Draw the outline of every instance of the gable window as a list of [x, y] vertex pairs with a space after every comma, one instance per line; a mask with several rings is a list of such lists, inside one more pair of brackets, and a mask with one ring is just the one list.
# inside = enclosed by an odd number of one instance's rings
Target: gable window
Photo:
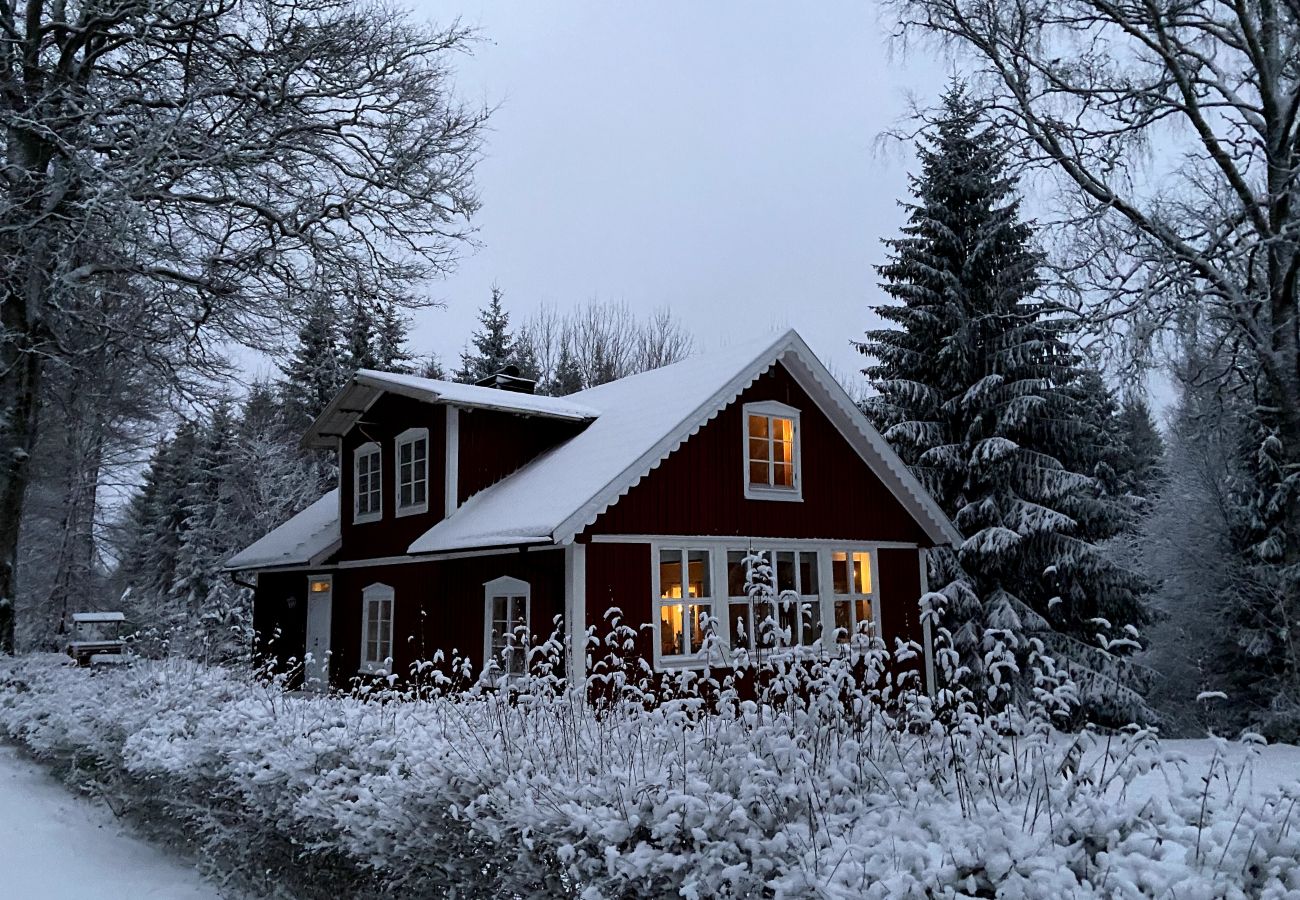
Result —
[[405, 431], [397, 437], [395, 445], [397, 480], [396, 516], [427, 512], [428, 507], [429, 438], [427, 429], [419, 428]]
[[361, 671], [378, 675], [391, 673], [393, 641], [393, 611], [394, 591], [389, 585], [373, 584], [363, 589]]
[[799, 411], [784, 404], [772, 402], [746, 404], [743, 408], [745, 427], [745, 496], [750, 499], [800, 500], [802, 487], [799, 439]]
[[490, 675], [520, 675], [526, 671], [527, 640], [530, 626], [530, 584], [512, 577], [501, 577], [485, 584], [485, 621], [484, 672]]
[[381, 454], [379, 445], [372, 442], [358, 447], [354, 453], [354, 522], [366, 522], [378, 520], [382, 517]]
[[659, 552], [657, 614], [659, 655], [661, 659], [698, 655], [704, 647], [708, 626], [708, 617], [712, 615], [711, 565], [710, 552], [704, 549], [661, 548]]
[[849, 643], [862, 624], [873, 621], [873, 554], [865, 550], [845, 550], [831, 551], [832, 604], [836, 639], [839, 643]]

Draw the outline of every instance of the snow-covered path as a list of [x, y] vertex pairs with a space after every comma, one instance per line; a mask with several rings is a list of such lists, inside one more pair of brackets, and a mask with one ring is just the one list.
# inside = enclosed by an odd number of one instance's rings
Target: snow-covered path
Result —
[[109, 811], [72, 794], [34, 763], [23, 758], [12, 746], [0, 745], [0, 874], [0, 895], [15, 900], [84, 900], [90, 896], [102, 900], [217, 900], [223, 895], [203, 881], [196, 871], [162, 850], [128, 834]]

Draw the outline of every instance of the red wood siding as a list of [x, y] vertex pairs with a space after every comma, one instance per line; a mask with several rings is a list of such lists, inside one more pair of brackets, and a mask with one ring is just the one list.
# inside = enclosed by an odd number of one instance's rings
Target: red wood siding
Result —
[[[931, 544], [923, 530], [792, 377], [779, 363], [660, 464], [586, 529], [585, 535], [610, 534], [688, 535], [843, 539]], [[744, 498], [743, 404], [774, 399], [800, 410], [803, 502], [752, 500]]]
[[652, 580], [650, 544], [588, 544], [586, 553], [586, 627], [595, 626], [599, 647], [589, 651], [596, 665], [595, 672], [599, 672], [599, 661], [609, 653], [604, 641], [610, 630], [606, 612], [613, 607], [622, 611], [622, 623], [637, 630], [637, 653], [647, 660], [652, 660], [652, 632], [642, 626], [652, 624]]
[[[919, 551], [908, 549], [879, 549], [877, 558], [879, 577], [881, 634], [889, 651], [893, 653], [896, 648], [896, 640], [911, 641], [924, 648], [924, 636], [919, 603], [921, 592]], [[923, 665], [923, 655], [902, 667], [921, 670]]]
[[[344, 560], [404, 555], [411, 543], [443, 518], [445, 481], [445, 408], [396, 395], [385, 395], [380, 397], [344, 438], [341, 462], [341, 529], [342, 547], [337, 558]], [[429, 507], [426, 513], [395, 516], [397, 480], [395, 453], [395, 437], [408, 429], [422, 427], [429, 430]], [[372, 441], [379, 443], [381, 451], [382, 519], [358, 524], [353, 522], [354, 454], [355, 448]]]
[[[359, 674], [362, 630], [362, 591], [371, 584], [386, 584], [394, 590], [394, 671], [405, 675], [414, 661], [431, 660], [441, 650], [447, 672], [453, 657], [469, 658], [474, 678], [482, 670], [485, 608], [484, 583], [502, 576], [514, 577], [530, 583], [530, 623], [535, 639], [545, 640], [556, 627], [555, 618], [564, 612], [564, 552], [557, 550], [523, 552], [406, 564], [326, 570], [333, 578], [333, 603], [331, 625], [331, 683], [343, 687]], [[261, 574], [255, 596], [254, 620], [260, 646], [265, 646], [278, 627], [281, 631], [272, 651], [282, 667], [290, 656], [301, 660], [305, 646], [307, 572]], [[287, 610], [284, 598], [295, 590], [296, 608]]]
[[533, 417], [482, 409], [462, 409], [459, 413], [458, 504], [509, 475], [540, 454], [578, 433], [585, 425], [581, 423], [538, 417]]

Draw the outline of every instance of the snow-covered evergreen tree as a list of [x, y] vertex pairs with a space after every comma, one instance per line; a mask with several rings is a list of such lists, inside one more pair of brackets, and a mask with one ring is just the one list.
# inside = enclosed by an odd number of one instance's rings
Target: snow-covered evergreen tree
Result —
[[567, 340], [562, 346], [552, 381], [547, 387], [547, 392], [555, 396], [565, 396], [583, 390], [585, 386], [581, 367], [572, 351]]
[[392, 303], [379, 307], [377, 326], [374, 331], [372, 355], [375, 363], [374, 367], [380, 371], [399, 373], [410, 373], [413, 369], [412, 364], [413, 358], [407, 346], [407, 334], [411, 323]]
[[190, 481], [184, 490], [175, 577], [167, 595], [174, 641], [178, 637], [189, 654], [211, 660], [221, 660], [239, 655], [238, 647], [248, 647], [247, 630], [251, 624], [250, 605], [247, 590], [234, 584], [220, 567], [238, 539], [234, 510], [234, 487], [240, 475], [235, 465], [235, 421], [229, 402], [221, 402], [200, 431]]
[[306, 315], [297, 335], [297, 344], [290, 359], [280, 367], [284, 377], [283, 392], [294, 422], [304, 427], [319, 414], [339, 390], [348, 374], [342, 358], [340, 343], [340, 330], [335, 307], [328, 297], [322, 295], [314, 298], [306, 310]]
[[1143, 501], [1149, 500], [1158, 492], [1165, 479], [1165, 443], [1156, 424], [1147, 400], [1142, 396], [1134, 394], [1125, 397], [1121, 402], [1115, 421], [1115, 430], [1118, 441], [1115, 465], [1118, 480], [1128, 494]]
[[461, 366], [456, 375], [457, 380], [464, 383], [471, 383], [499, 372], [505, 366], [518, 363], [516, 356], [516, 343], [509, 327], [509, 315], [502, 305], [502, 291], [494, 286], [489, 304], [481, 310], [479, 316], [480, 326], [471, 337], [472, 349], [468, 348], [462, 353]]
[[863, 371], [879, 393], [867, 403], [868, 413], [966, 536], [954, 559], [937, 556], [935, 584], [946, 585], [956, 641], [976, 673], [988, 656], [1008, 646], [1021, 656], [1038, 640], [1079, 678], [1086, 715], [1123, 722], [1144, 712], [1122, 656], [1138, 647], [1136, 627], [1145, 621], [1141, 580], [1103, 555], [1091, 538], [1125, 518], [1125, 511], [1103, 495], [1091, 473], [1073, 471], [1062, 459], [1077, 463], [1101, 440], [1080, 379], [1080, 361], [1064, 341], [1069, 323], [1058, 307], [1043, 299], [1032, 227], [1022, 219], [1014, 181], [1005, 170], [1002, 141], [958, 85], [943, 97], [942, 112], [918, 150], [922, 172], [911, 180], [913, 196], [902, 237], [887, 242], [892, 256], [879, 270], [883, 290], [897, 302], [875, 308], [889, 326], [869, 332], [858, 348], [877, 361]]
[[344, 329], [345, 369], [348, 376], [360, 369], [377, 369], [379, 365], [379, 358], [376, 352], [376, 338], [377, 326], [375, 314], [363, 298], [355, 298], [352, 304], [348, 320]]

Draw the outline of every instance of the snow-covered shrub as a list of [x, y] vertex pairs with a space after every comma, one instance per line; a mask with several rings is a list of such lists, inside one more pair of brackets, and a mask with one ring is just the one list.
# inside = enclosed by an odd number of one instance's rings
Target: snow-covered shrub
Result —
[[[1062, 735], [1050, 723], [1070, 688], [1044, 668], [1036, 705], [983, 718], [960, 688], [925, 694], [895, 658], [915, 653], [861, 634], [854, 656], [795, 662], [770, 652], [743, 675], [749, 694], [730, 675], [655, 676], [608, 659], [592, 702], [549, 673], [441, 694], [434, 678], [413, 689], [317, 699], [183, 661], [142, 662], [128, 669], [95, 673], [66, 667], [54, 656], [0, 662], [0, 730], [41, 756], [58, 761], [120, 806], [176, 826], [220, 870], [267, 892], [291, 896], [449, 896], [702, 897], [729, 896], [1282, 897], [1300, 889], [1300, 783], [1283, 794], [1252, 798], [1232, 789], [1241, 774], [1218, 762], [1208, 781], [1180, 774], [1148, 730]], [[616, 654], [631, 632], [615, 626], [601, 651]], [[541, 668], [554, 661], [556, 644], [531, 650]], [[940, 643], [936, 663], [945, 670], [956, 655]]]

